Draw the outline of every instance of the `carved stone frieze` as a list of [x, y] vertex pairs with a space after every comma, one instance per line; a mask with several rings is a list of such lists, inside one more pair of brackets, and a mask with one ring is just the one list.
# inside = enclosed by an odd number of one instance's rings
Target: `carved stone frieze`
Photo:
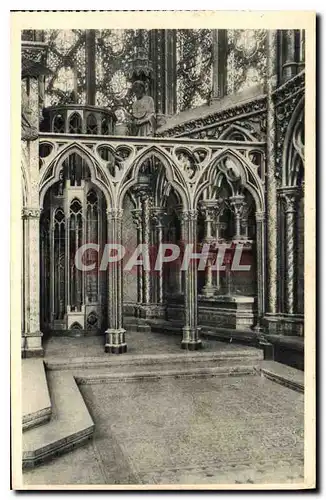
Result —
[[170, 137], [176, 137], [185, 136], [197, 139], [217, 139], [232, 123], [245, 128], [254, 136], [256, 140], [264, 140], [266, 129], [266, 98], [263, 96], [249, 102], [243, 103], [218, 111], [203, 118], [199, 118], [183, 123], [162, 131], [157, 131], [157, 136]]

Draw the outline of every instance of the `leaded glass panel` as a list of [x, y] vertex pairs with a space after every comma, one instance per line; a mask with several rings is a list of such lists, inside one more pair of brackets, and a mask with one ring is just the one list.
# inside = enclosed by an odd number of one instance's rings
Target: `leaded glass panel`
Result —
[[[134, 52], [136, 44], [136, 40], [139, 36], [138, 30], [117, 30], [97, 30], [96, 36], [96, 104], [102, 106], [113, 107], [118, 104], [130, 110], [133, 98], [130, 92], [131, 84], [129, 79], [130, 61]], [[142, 30], [143, 43], [148, 46], [148, 31]]]
[[85, 36], [85, 30], [46, 30], [44, 33], [44, 41], [48, 44], [47, 65], [53, 74], [46, 77], [45, 86], [45, 105], [48, 106], [70, 102], [85, 104], [86, 92], [86, 59]]
[[245, 30], [228, 30], [227, 72], [227, 93], [231, 94], [239, 92], [258, 84], [264, 84], [266, 73], [266, 30], [253, 30], [247, 29]]
[[211, 97], [212, 87], [212, 66], [213, 50], [212, 31], [203, 29], [177, 30], [177, 110], [178, 112], [198, 106], [207, 103]]

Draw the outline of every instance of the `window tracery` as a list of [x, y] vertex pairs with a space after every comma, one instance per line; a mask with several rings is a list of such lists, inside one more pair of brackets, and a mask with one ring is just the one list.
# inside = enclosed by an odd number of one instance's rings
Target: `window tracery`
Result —
[[266, 30], [250, 30], [228, 30], [227, 36], [228, 40], [227, 57], [227, 93], [232, 94], [242, 91], [254, 85], [263, 84], [266, 76]]
[[71, 102], [85, 104], [86, 92], [86, 73], [85, 75], [86, 59], [85, 30], [44, 30], [44, 41], [48, 44], [47, 63], [47, 67], [51, 70], [51, 74], [45, 77], [45, 106], [49, 106]]
[[188, 29], [184, 30], [177, 30], [177, 110], [178, 112], [205, 104], [209, 101], [212, 91], [212, 75], [213, 47], [212, 30], [198, 29], [191, 30]]

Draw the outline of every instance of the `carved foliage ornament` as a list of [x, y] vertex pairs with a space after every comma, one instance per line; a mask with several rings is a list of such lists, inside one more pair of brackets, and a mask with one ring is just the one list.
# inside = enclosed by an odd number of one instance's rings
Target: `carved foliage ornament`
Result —
[[22, 218], [26, 219], [30, 218], [34, 218], [36, 219], [40, 218], [41, 210], [42, 209], [36, 208], [32, 208], [24, 207], [22, 210]]
[[[237, 125], [244, 126], [252, 131], [260, 137], [264, 137], [266, 130], [266, 98], [262, 97], [255, 99], [248, 103], [243, 104], [214, 113], [202, 118], [192, 120], [161, 132], [157, 130], [157, 136], [170, 137], [189, 136], [193, 138], [218, 138], [225, 129], [232, 123], [236, 122]], [[250, 117], [245, 116], [250, 113]]]

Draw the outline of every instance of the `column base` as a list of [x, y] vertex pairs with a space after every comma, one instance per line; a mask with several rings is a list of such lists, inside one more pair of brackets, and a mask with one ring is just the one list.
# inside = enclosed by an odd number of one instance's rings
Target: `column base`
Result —
[[42, 340], [43, 332], [38, 332], [28, 333], [30, 332], [22, 334], [22, 348], [21, 350], [23, 358], [40, 357], [44, 357], [44, 350], [42, 346]]
[[105, 344], [105, 351], [106, 353], [117, 354], [122, 354], [127, 352], [127, 344], [121, 344], [117, 346], [118, 345]]
[[185, 327], [181, 330], [183, 330], [183, 338], [181, 344], [181, 348], [184, 349], [194, 351], [194, 350], [198, 350], [202, 348], [202, 342], [199, 338], [199, 333], [200, 329], [198, 328], [192, 329], [194, 328]]
[[259, 347], [263, 349], [264, 356], [264, 360], [274, 360], [274, 345], [269, 342], [265, 340], [261, 340], [259, 343]]
[[125, 341], [125, 334], [126, 330], [122, 329], [110, 329], [106, 330], [105, 335], [106, 333], [105, 351], [106, 353], [121, 354], [127, 352], [127, 345]]
[[202, 348], [202, 342], [203, 341], [199, 340], [193, 342], [189, 341], [184, 341], [182, 340], [181, 344], [181, 348], [187, 350], [191, 351], [198, 350]]
[[201, 294], [206, 298], [210, 298], [215, 296], [217, 292], [217, 291], [216, 287], [212, 286], [209, 286], [205, 285], [202, 289]]

